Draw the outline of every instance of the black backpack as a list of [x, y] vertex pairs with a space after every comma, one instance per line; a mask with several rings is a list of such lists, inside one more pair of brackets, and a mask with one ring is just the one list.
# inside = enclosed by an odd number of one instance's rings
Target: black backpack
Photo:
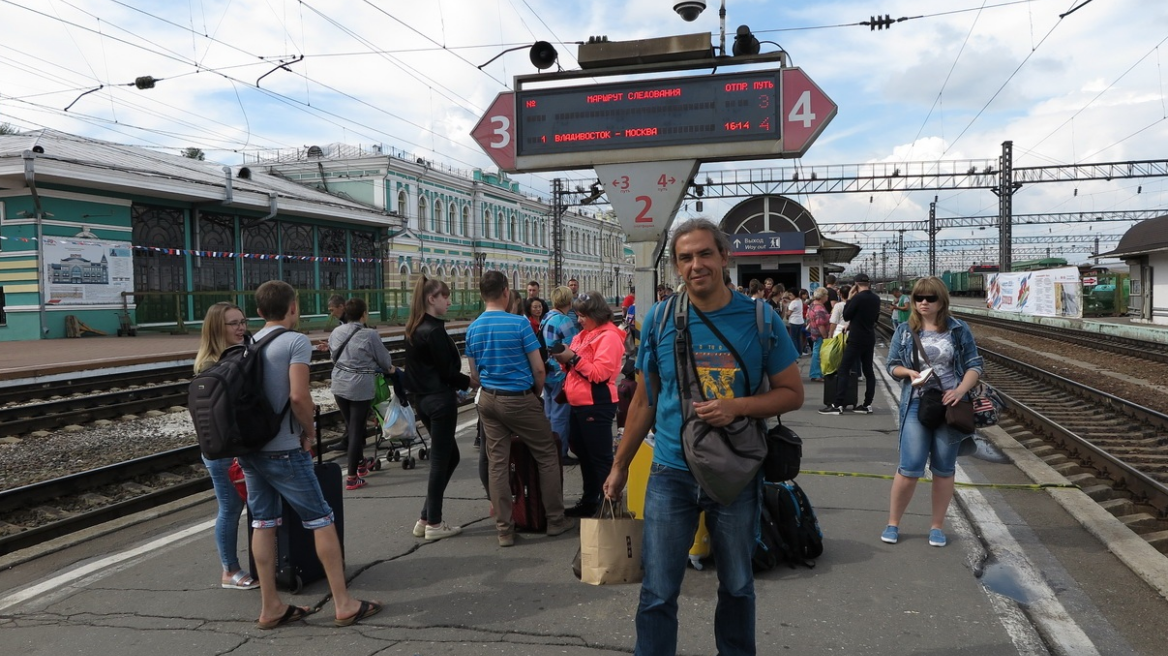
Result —
[[814, 568], [814, 560], [823, 553], [822, 534], [814, 511], [805, 493], [793, 480], [779, 483], [765, 483], [763, 487], [762, 509], [760, 519], [760, 533], [752, 561], [755, 572], [767, 571], [783, 563], [793, 568], [797, 565]]
[[262, 350], [287, 330], [279, 327], [257, 341], [229, 347], [215, 364], [192, 379], [188, 395], [188, 406], [203, 455], [212, 460], [245, 455], [259, 450], [278, 434], [284, 417], [290, 409], [290, 399], [280, 412], [274, 411], [264, 392]]

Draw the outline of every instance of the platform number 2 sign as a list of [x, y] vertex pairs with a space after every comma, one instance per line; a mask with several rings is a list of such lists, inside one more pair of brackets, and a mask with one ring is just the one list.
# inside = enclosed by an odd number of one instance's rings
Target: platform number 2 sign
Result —
[[816, 118], [816, 114], [811, 111], [811, 91], [805, 90], [799, 96], [791, 110], [788, 116], [788, 121], [792, 123], [799, 121], [803, 123], [803, 128], [810, 128]]

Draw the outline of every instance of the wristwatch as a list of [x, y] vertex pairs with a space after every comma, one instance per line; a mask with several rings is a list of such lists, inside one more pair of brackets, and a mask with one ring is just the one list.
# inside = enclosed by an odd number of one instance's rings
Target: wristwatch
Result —
[[569, 367], [575, 367], [578, 363], [580, 359], [579, 355], [574, 355], [567, 363]]

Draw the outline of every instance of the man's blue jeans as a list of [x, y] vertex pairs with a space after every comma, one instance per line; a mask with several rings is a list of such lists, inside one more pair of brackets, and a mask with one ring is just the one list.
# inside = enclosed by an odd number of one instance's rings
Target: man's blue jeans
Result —
[[636, 619], [637, 635], [635, 654], [639, 656], [672, 656], [677, 652], [678, 599], [700, 513], [705, 510], [719, 580], [718, 599], [714, 622], [716, 647], [720, 656], [752, 655], [756, 653], [755, 632], [756, 614], [752, 562], [759, 522], [761, 477], [746, 487], [732, 504], [723, 507], [705, 494], [690, 473], [653, 463], [644, 502], [645, 520], [642, 553], [644, 575]]

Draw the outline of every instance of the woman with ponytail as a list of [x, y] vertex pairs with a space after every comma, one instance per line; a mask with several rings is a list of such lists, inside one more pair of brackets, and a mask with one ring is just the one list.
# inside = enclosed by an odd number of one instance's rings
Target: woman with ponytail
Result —
[[414, 286], [406, 328], [406, 385], [415, 410], [431, 436], [431, 465], [425, 503], [413, 531], [415, 537], [435, 540], [460, 534], [462, 528], [443, 522], [443, 494], [460, 460], [455, 437], [458, 409], [457, 391], [469, 389], [470, 378], [461, 372], [462, 361], [456, 345], [446, 332], [443, 318], [451, 304], [449, 287], [442, 281], [421, 276]]

